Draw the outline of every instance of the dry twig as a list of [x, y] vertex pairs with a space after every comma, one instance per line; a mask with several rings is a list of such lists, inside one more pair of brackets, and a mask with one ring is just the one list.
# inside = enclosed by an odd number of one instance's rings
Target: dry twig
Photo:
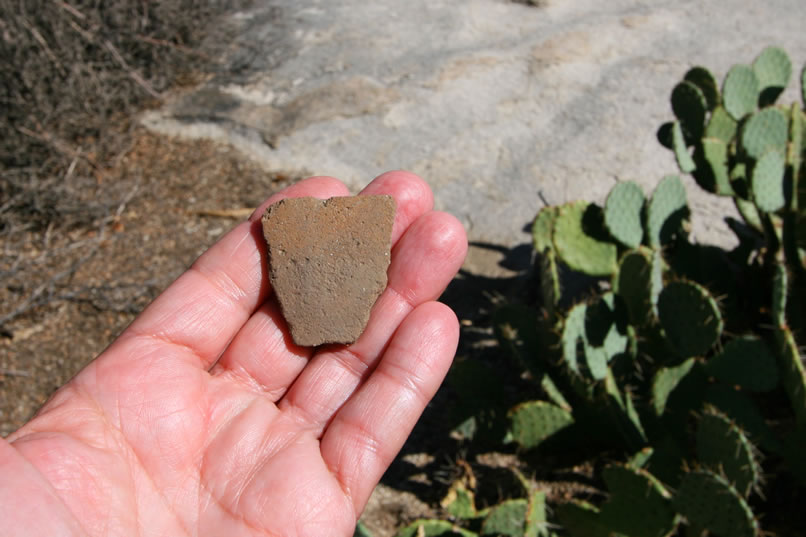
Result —
[[224, 218], [240, 219], [248, 217], [254, 212], [255, 208], [234, 208], [232, 209], [211, 209], [207, 210], [203, 209], [188, 211], [189, 214], [201, 216], [221, 217]]

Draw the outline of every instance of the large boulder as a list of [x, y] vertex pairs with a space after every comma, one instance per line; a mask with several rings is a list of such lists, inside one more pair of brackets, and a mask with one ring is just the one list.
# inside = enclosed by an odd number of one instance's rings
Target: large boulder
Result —
[[[711, 67], [720, 79], [732, 63], [750, 62], [765, 45], [776, 44], [787, 49], [798, 67], [806, 60], [802, 23], [806, 18], [806, 3], [801, 0], [712, 0], [651, 1], [549, 0], [529, 3], [500, 0], [345, 0], [333, 3], [315, 0], [278, 0], [263, 3], [233, 19], [241, 28], [221, 75], [144, 117], [145, 125], [164, 133], [220, 139], [239, 148], [271, 169], [338, 176], [356, 190], [382, 171], [403, 167], [423, 175], [434, 188], [438, 207], [456, 214], [467, 227], [472, 242], [507, 249], [529, 240], [523, 229], [541, 206], [579, 199], [601, 201], [616, 180], [636, 180], [649, 191], [662, 176], [677, 169], [671, 154], [656, 141], [656, 129], [671, 116], [670, 90], [692, 64]], [[718, 217], [732, 205], [700, 194], [695, 183], [688, 182], [689, 199], [695, 210], [694, 234], [702, 241], [730, 243], [730, 233]]]

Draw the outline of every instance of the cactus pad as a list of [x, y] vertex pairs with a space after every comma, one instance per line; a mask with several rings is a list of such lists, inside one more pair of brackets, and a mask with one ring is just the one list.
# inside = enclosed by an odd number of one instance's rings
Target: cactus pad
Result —
[[726, 76], [723, 85], [723, 103], [728, 113], [737, 121], [755, 110], [758, 101], [759, 91], [759, 81], [754, 71], [750, 66], [739, 64], [732, 67]]
[[758, 406], [748, 394], [725, 385], [717, 383], [710, 386], [705, 393], [704, 402], [714, 407], [732, 419], [752, 440], [770, 452], [778, 452], [781, 448], [781, 444], [768, 425]]
[[757, 450], [751, 443], [743, 431], [725, 415], [713, 409], [708, 409], [702, 416], [697, 430], [696, 445], [698, 461], [715, 472], [723, 474], [726, 478], [741, 495], [747, 497], [753, 489], [759, 487], [761, 480], [761, 469], [757, 460]]
[[544, 401], [531, 401], [516, 406], [509, 411], [510, 428], [507, 434], [507, 440], [514, 441], [522, 447], [528, 449], [534, 448], [552, 435], [574, 423], [574, 419], [569, 411]]
[[546, 491], [542, 490], [537, 490], [532, 492], [529, 501], [526, 517], [526, 525], [523, 537], [549, 537], [548, 526], [546, 511]]
[[631, 393], [627, 390], [622, 394], [611, 371], [609, 369], [605, 380], [605, 386], [606, 392], [610, 397], [610, 401], [615, 404], [611, 408], [616, 411], [616, 424], [618, 430], [628, 444], [643, 445], [647, 443], [647, 437], [636, 408], [635, 407]]
[[770, 391], [778, 385], [778, 371], [774, 355], [765, 342], [756, 336], [742, 336], [731, 340], [725, 345], [722, 351], [709, 359], [705, 367], [706, 373], [729, 385], [737, 385], [748, 391], [761, 392]]
[[549, 318], [553, 318], [562, 295], [562, 290], [558, 264], [555, 251], [547, 249], [539, 256], [540, 280], [540, 288], [543, 308], [547, 311]]
[[685, 136], [680, 121], [675, 121], [672, 125], [672, 146], [678, 166], [683, 173], [691, 173], [696, 169], [696, 165], [689, 151], [685, 140]]
[[593, 276], [607, 276], [615, 272], [617, 261], [617, 246], [606, 239], [607, 232], [604, 228], [601, 208], [586, 202], [575, 202], [559, 207], [553, 234], [553, 243], [561, 260], [574, 270]]
[[667, 268], [667, 267], [660, 250], [655, 250], [652, 255], [650, 275], [650, 300], [655, 318], [659, 317], [658, 316], [657, 306], [659, 297], [664, 285], [664, 272]]
[[691, 525], [702, 528], [721, 536], [742, 537], [758, 537], [760, 530], [752, 511], [742, 496], [723, 478], [717, 474], [707, 470], [698, 470], [685, 475], [673, 500], [673, 504], [678, 513], [686, 517]]
[[627, 247], [634, 248], [639, 246], [643, 237], [642, 214], [645, 198], [643, 191], [637, 184], [631, 181], [625, 181], [617, 184], [612, 188], [605, 202], [604, 217], [605, 224], [612, 236]]
[[806, 64], [801, 72], [801, 97], [804, 107], [806, 107]]
[[702, 138], [701, 143], [702, 155], [707, 167], [707, 185], [703, 185], [703, 178], [701, 174], [705, 174], [706, 170], [697, 170], [695, 177], [700, 185], [716, 194], [726, 196], [734, 196], [735, 193], [730, 182], [728, 163], [728, 144], [719, 138]]
[[787, 326], [774, 331], [776, 343], [780, 375], [784, 390], [787, 394], [794, 411], [797, 422], [801, 425], [806, 424], [806, 374], [797, 345], [791, 331]]
[[628, 465], [636, 469], [640, 469], [645, 467], [651, 458], [653, 453], [653, 447], [645, 447], [630, 457]]
[[788, 137], [788, 119], [782, 111], [776, 108], [766, 108], [749, 117], [743, 127], [740, 134], [740, 143], [746, 154], [753, 159], [758, 159], [765, 153], [771, 149], [777, 150], [781, 153], [785, 153]]
[[784, 177], [786, 164], [784, 154], [775, 149], [771, 149], [760, 157], [753, 169], [752, 176], [752, 184], [753, 198], [758, 209], [765, 212], [774, 212], [786, 206], [787, 196], [785, 190], [785, 184]]
[[467, 488], [462, 479], [454, 482], [446, 495], [440, 503], [441, 507], [454, 518], [461, 519], [477, 518], [478, 514], [475, 505], [475, 498], [473, 492]]
[[627, 340], [625, 330], [627, 321], [624, 309], [616, 302], [615, 295], [611, 292], [606, 292], [597, 300], [587, 307], [585, 322], [585, 339], [588, 346], [602, 349], [605, 353], [609, 362], [615, 355], [625, 352]]
[[677, 525], [677, 517], [671, 506], [670, 494], [659, 481], [646, 471], [622, 465], [612, 465], [605, 468], [601, 474], [610, 492], [610, 498], [602, 507], [600, 513], [602, 522], [612, 531], [635, 537], [659, 537], [671, 534]]
[[739, 213], [742, 217], [747, 225], [760, 232], [763, 232], [763, 228], [758, 210], [753, 203], [738, 197], [734, 197], [734, 203]]
[[774, 264], [773, 269], [772, 293], [771, 314], [776, 328], [784, 328], [786, 324], [786, 309], [788, 285], [788, 276], [785, 265], [780, 264]]
[[[564, 321], [561, 339], [562, 352], [564, 363], [569, 370], [578, 375], [585, 373], [590, 375], [595, 380], [603, 380], [607, 372], [607, 363], [615, 356], [625, 351], [628, 339], [624, 333], [625, 325], [624, 312], [616, 309], [614, 294], [607, 293], [591, 305], [580, 303], [571, 308]], [[579, 365], [578, 356], [580, 345], [583, 350], [585, 370]]]
[[663, 178], [657, 186], [647, 207], [647, 233], [650, 246], [657, 248], [666, 243], [681, 229], [683, 221], [688, 217], [688, 210], [685, 189], [678, 176], [671, 175]]
[[[732, 184], [739, 194], [745, 198], [749, 196], [748, 191], [749, 190], [748, 167], [746, 163], [741, 161], [735, 161], [735, 159], [730, 170], [730, 179]], [[735, 199], [742, 200], [742, 197], [737, 196]]]
[[697, 139], [702, 135], [705, 119], [708, 109], [708, 103], [705, 96], [698, 86], [688, 81], [683, 81], [676, 85], [671, 94], [671, 103], [673, 111], [683, 129], [693, 139]]
[[543, 253], [547, 249], [553, 248], [552, 237], [554, 225], [557, 215], [557, 208], [552, 206], [550, 207], [545, 207], [539, 211], [534, 221], [532, 228], [532, 237], [534, 250], [539, 253]]
[[624, 254], [620, 260], [618, 272], [614, 280], [614, 287], [616, 294], [620, 296], [626, 307], [630, 323], [634, 326], [641, 326], [651, 320], [652, 316], [651, 299], [651, 258], [644, 250], [632, 250]]
[[371, 533], [365, 526], [362, 521], [358, 521], [352, 537], [372, 537]]
[[787, 165], [792, 168], [792, 176], [798, 178], [802, 159], [803, 143], [803, 113], [800, 107], [797, 103], [793, 103], [790, 108], [789, 141], [787, 148]]
[[656, 414], [660, 416], [664, 413], [667, 401], [672, 392], [691, 370], [695, 363], [695, 359], [691, 358], [676, 366], [659, 368], [652, 381], [652, 403]]
[[707, 104], [707, 110], [712, 111], [720, 102], [720, 95], [718, 82], [714, 76], [707, 68], [699, 66], [695, 66], [688, 71], [684, 76], [684, 80], [693, 84], [700, 90]]
[[524, 527], [527, 514], [528, 502], [524, 499], [520, 498], [518, 499], [506, 500], [491, 508], [481, 527], [481, 535], [495, 535], [511, 537], [522, 537], [524, 534]]
[[775, 47], [767, 47], [760, 53], [754, 61], [752, 66], [755, 74], [759, 82], [759, 106], [766, 106], [773, 103], [788, 85], [792, 72], [792, 64], [786, 52], [779, 48]]
[[731, 142], [735, 135], [738, 127], [738, 123], [722, 106], [718, 106], [712, 112], [705, 130], [704, 136], [708, 138], [717, 138], [723, 141], [727, 144]]
[[690, 357], [706, 354], [722, 333], [723, 320], [715, 300], [705, 288], [693, 282], [679, 281], [667, 285], [660, 294], [658, 301], [658, 309], [659, 319], [668, 339], [681, 357]]
[[559, 505], [557, 511], [558, 517], [564, 529], [573, 537], [624, 537], [619, 534], [610, 532], [608, 528], [601, 519], [599, 511], [596, 507], [587, 502], [581, 501], [573, 501]]
[[566, 317], [563, 324], [563, 328], [561, 336], [562, 354], [564, 362], [567, 368], [573, 372], [578, 374], [580, 372], [577, 355], [579, 346], [585, 337], [585, 323], [587, 304], [578, 304], [571, 308]]

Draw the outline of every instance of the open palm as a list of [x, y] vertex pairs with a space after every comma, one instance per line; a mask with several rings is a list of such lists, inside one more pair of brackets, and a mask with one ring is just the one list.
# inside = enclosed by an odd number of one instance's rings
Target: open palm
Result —
[[397, 203], [388, 286], [375, 305], [366, 331], [353, 346], [295, 347], [270, 291], [259, 218], [266, 205], [284, 197], [311, 196], [322, 198], [349, 194], [345, 186], [333, 178], [309, 178], [270, 198], [249, 221], [237, 226], [202, 256], [103, 353], [51, 398], [35, 418], [0, 444], [0, 531], [3, 535], [172, 536], [349, 536], [372, 490], [399, 449], [447, 371], [458, 340], [458, 326], [453, 312], [435, 300], [461, 265], [467, 244], [461, 225], [450, 215], [433, 211], [431, 191], [421, 179], [404, 172], [390, 172], [374, 180], [363, 193], [393, 195]]

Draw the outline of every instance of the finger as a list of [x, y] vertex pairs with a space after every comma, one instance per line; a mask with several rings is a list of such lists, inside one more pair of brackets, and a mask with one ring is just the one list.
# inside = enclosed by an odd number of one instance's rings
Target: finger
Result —
[[327, 176], [313, 176], [296, 183], [269, 197], [260, 205], [255, 210], [249, 217], [249, 221], [258, 221], [269, 206], [276, 202], [286, 198], [309, 197], [315, 197], [321, 199], [325, 199], [338, 196], [349, 196], [349, 191], [343, 183], [337, 179]]
[[311, 347], [301, 347], [294, 343], [279, 306], [275, 300], [267, 300], [247, 322], [210, 371], [213, 376], [233, 380], [246, 388], [263, 394], [275, 403], [282, 397], [293, 380], [308, 363], [315, 349]]
[[373, 307], [368, 326], [360, 338], [352, 346], [334, 346], [321, 350], [301, 373], [279, 404], [280, 408], [285, 412], [298, 414], [297, 419], [313, 430], [321, 430], [372, 369], [391, 337], [405, 317], [417, 306], [438, 297], [456, 273], [466, 255], [467, 243], [463, 228], [457, 220], [447, 213], [429, 212], [418, 219], [405, 233], [393, 251], [393, 261], [388, 273], [389, 281], [387, 288]]
[[[237, 380], [264, 392], [274, 401], [278, 400], [308, 362], [314, 349], [296, 346], [289, 336], [287, 326], [278, 307], [273, 300], [262, 306], [242, 328], [211, 372], [216, 375], [229, 374]], [[361, 195], [391, 195], [396, 201], [396, 209], [392, 235], [392, 245], [396, 243], [410, 224], [433, 207], [433, 198], [430, 188], [420, 177], [407, 172], [390, 172], [377, 177], [362, 191]], [[393, 254], [392, 265], [396, 261]]]
[[433, 195], [430, 187], [425, 181], [415, 174], [404, 171], [390, 171], [379, 176], [371, 182], [361, 191], [360, 195], [390, 195], [395, 199], [396, 203], [395, 219], [392, 232], [392, 245], [396, 244], [408, 227], [420, 216], [433, 208]]
[[[259, 221], [254, 218], [237, 226], [208, 250], [143, 312], [110, 348], [121, 352], [113, 353], [120, 359], [143, 359], [143, 349], [149, 349], [158, 357], [164, 355], [164, 345], [170, 345], [176, 351], [172, 355], [205, 369], [209, 368], [269, 293], [265, 245]], [[314, 177], [300, 182], [270, 197], [263, 206], [288, 197], [311, 196], [325, 198], [347, 194], [348, 190], [340, 181], [328, 177]]]
[[418, 419], [444, 379], [456, 350], [459, 335], [458, 322], [454, 313], [445, 304], [430, 302], [417, 307], [400, 326], [378, 366], [366, 382], [336, 414], [321, 439], [321, 452], [325, 462], [353, 502], [357, 513], [361, 512], [371, 492], [402, 446]]

